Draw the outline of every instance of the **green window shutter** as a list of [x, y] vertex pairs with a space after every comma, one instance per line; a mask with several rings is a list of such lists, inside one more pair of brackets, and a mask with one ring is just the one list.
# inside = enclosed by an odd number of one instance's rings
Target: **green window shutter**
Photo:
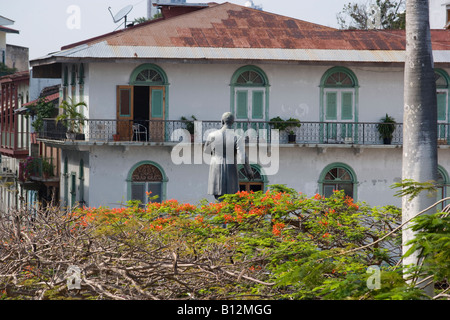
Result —
[[264, 117], [264, 92], [262, 91], [253, 91], [252, 102], [252, 119], [263, 119]]
[[134, 183], [132, 183], [131, 188], [131, 200], [137, 200], [142, 202], [140, 203], [146, 203], [145, 194], [145, 184], [139, 183], [140, 184]]
[[351, 92], [343, 92], [342, 95], [341, 117], [342, 120], [352, 120], [353, 118], [353, 93]]
[[159, 197], [155, 200], [152, 201], [155, 202], [159, 202], [159, 203], [163, 201], [162, 196], [162, 183], [160, 182], [156, 183], [148, 183], [148, 191], [151, 192], [151, 196], [157, 196]]
[[236, 94], [236, 118], [239, 119], [248, 119], [248, 91], [237, 91]]
[[164, 118], [164, 107], [163, 103], [164, 94], [162, 89], [153, 89], [151, 95], [151, 117], [154, 118]]
[[437, 104], [438, 120], [445, 121], [446, 119], [446, 108], [447, 96], [446, 92], [438, 92], [437, 95]]
[[326, 110], [325, 112], [326, 116], [326, 120], [337, 120], [337, 92], [327, 92], [326, 95]]

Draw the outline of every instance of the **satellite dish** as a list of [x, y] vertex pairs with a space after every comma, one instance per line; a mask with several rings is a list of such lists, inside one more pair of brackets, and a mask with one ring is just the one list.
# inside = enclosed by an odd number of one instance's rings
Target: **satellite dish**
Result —
[[117, 13], [114, 15], [111, 10], [111, 7], [107, 8], [110, 12], [113, 19], [114, 23], [120, 22], [123, 19], [125, 19], [125, 27], [127, 24], [127, 16], [131, 11], [133, 8], [133, 6], [132, 5], [128, 5], [122, 9]]

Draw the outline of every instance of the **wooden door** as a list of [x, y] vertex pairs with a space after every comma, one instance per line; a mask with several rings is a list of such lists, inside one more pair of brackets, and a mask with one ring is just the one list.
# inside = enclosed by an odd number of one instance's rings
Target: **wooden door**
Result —
[[134, 93], [133, 86], [118, 86], [117, 89], [117, 133], [120, 137], [120, 141], [131, 141], [132, 137], [132, 128], [134, 115], [133, 111], [134, 107]]

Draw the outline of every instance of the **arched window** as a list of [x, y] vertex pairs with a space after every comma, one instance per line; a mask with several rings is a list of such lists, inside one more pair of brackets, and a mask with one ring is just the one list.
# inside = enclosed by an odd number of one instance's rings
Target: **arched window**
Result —
[[130, 79], [130, 85], [143, 85], [147, 86], [164, 85], [168, 85], [167, 77], [165, 73], [161, 68], [156, 65], [152, 64], [143, 64], [135, 69], [132, 73]]
[[254, 179], [250, 181], [246, 176], [244, 166], [240, 165], [238, 174], [239, 176], [239, 185], [240, 191], [246, 191], [250, 192], [251, 191], [255, 192], [260, 191], [264, 191], [266, 187], [267, 182], [266, 180], [266, 176], [261, 173], [261, 169], [256, 165], [251, 165], [251, 169], [252, 169], [254, 175]]
[[326, 167], [322, 173], [319, 181], [320, 193], [326, 197], [331, 196], [335, 190], [343, 190], [346, 195], [352, 198], [356, 198], [356, 187], [357, 183], [355, 174], [351, 168], [344, 164], [336, 163], [337, 164], [332, 164]]
[[[437, 201], [438, 201], [447, 197], [447, 192], [449, 181], [448, 173], [446, 171], [443, 167], [439, 166], [438, 167], [437, 190]], [[447, 202], [442, 202], [444, 203], [440, 203], [437, 207], [437, 209], [441, 210], [449, 203]]]
[[246, 66], [237, 70], [234, 74], [231, 81], [231, 112], [235, 115], [236, 120], [261, 121], [267, 120], [269, 107], [268, 102], [268, 91], [269, 84], [268, 79], [264, 72], [259, 68], [255, 66]]
[[149, 197], [159, 196], [158, 198], [150, 201], [159, 202], [164, 201], [165, 195], [165, 184], [167, 180], [163, 170], [157, 164], [150, 162], [145, 162], [139, 164], [132, 168], [129, 175], [129, 179], [130, 189], [129, 187], [130, 200], [137, 200], [146, 205], [149, 201]]
[[439, 142], [446, 145], [449, 139], [448, 127], [447, 125], [450, 121], [448, 114], [449, 106], [449, 85], [450, 79], [448, 75], [444, 70], [440, 69], [435, 69], [436, 90], [437, 100], [438, 122], [438, 136]]
[[320, 122], [331, 122], [331, 124], [324, 126], [324, 138], [327, 139], [343, 140], [356, 139], [357, 135], [352, 122], [358, 122], [358, 82], [354, 73], [349, 69], [341, 67], [335, 67], [328, 70], [322, 77], [320, 86], [321, 88], [321, 103]]

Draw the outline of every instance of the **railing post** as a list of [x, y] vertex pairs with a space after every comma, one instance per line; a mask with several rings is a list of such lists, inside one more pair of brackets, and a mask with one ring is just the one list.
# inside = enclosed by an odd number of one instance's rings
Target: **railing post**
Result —
[[364, 122], [362, 125], [362, 143], [364, 146], [365, 142], [365, 129], [366, 125]]

